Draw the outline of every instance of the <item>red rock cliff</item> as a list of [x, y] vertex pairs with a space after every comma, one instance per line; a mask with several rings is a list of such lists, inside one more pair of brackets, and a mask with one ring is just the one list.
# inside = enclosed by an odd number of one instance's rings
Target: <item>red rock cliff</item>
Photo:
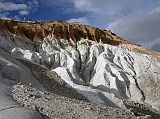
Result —
[[105, 43], [113, 45], [126, 44], [135, 44], [130, 41], [125, 40], [121, 38], [115, 34], [110, 31], [102, 30], [98, 28], [89, 26], [83, 25], [74, 24], [65, 22], [55, 21], [47, 23], [30, 23], [18, 21], [8, 20], [0, 20], [0, 32], [3, 32], [8, 31], [14, 34], [21, 35], [23, 35], [32, 40], [35, 40], [34, 37], [40, 37], [37, 39], [41, 40], [39, 39], [43, 40], [43, 38], [51, 34], [52, 34], [57, 38], [71, 39], [75, 42], [79, 41], [82, 38], [86, 39], [86, 38], [93, 41]]

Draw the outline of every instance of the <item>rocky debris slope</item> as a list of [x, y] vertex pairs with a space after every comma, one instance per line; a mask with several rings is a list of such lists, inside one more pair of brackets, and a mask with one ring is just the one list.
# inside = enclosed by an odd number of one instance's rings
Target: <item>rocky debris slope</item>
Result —
[[70, 86], [62, 79], [61, 78], [58, 74], [52, 71], [51, 71], [48, 69], [37, 64], [30, 62], [26, 60], [20, 59], [16, 59], [23, 64], [27, 65], [27, 67], [29, 67], [33, 75], [42, 85], [46, 90], [52, 93], [66, 97], [72, 98], [74, 99], [88, 101], [85, 97], [77, 92], [77, 90], [76, 90]]
[[123, 101], [125, 105], [128, 109], [133, 110], [131, 111], [138, 115], [149, 115], [153, 118], [158, 118], [156, 119], [160, 118], [160, 111], [156, 110], [157, 109], [152, 108], [152, 106], [145, 104], [141, 104], [137, 102], [133, 101], [123, 100]]
[[95, 104], [85, 102], [65, 97], [62, 97], [58, 95], [51, 93], [47, 92], [43, 92], [34, 88], [25, 86], [26, 85], [24, 85], [19, 84], [14, 86], [13, 95], [14, 98], [20, 103], [26, 107], [28, 107], [38, 111], [43, 114], [46, 115], [52, 119], [112, 119], [135, 119], [134, 115], [132, 115], [129, 111], [125, 110], [111, 108], [102, 106], [98, 106]]

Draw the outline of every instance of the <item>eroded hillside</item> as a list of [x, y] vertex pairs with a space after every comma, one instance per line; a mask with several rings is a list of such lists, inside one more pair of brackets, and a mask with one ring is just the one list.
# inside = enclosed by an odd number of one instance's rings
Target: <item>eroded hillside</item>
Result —
[[[3, 94], [3, 98], [0, 97], [0, 106], [4, 104], [13, 108], [14, 113], [18, 109], [13, 105], [19, 106], [20, 109], [25, 109], [28, 111], [22, 111], [23, 113], [34, 116], [39, 119], [41, 115], [43, 117], [47, 112], [43, 113], [43, 115], [39, 109], [40, 114], [36, 112], [33, 112], [21, 106], [13, 99], [12, 88], [15, 84], [20, 82], [26, 85], [32, 85], [32, 87], [43, 91], [45, 90], [65, 98], [72, 100], [76, 99], [85, 101], [88, 106], [88, 101], [96, 104], [114, 108], [126, 109], [126, 106], [122, 100], [132, 101], [146, 105], [146, 107], [150, 107], [150, 105], [157, 110], [160, 110], [160, 106], [159, 102], [160, 98], [160, 57], [159, 52], [152, 51], [139, 46], [132, 42], [121, 38], [112, 32], [89, 26], [67, 23], [65, 22], [55, 21], [47, 23], [39, 23], [34, 22], [30, 23], [10, 20], [0, 20], [0, 87], [2, 87], [1, 92]], [[30, 102], [35, 96], [27, 97], [26, 101], [21, 100], [20, 92], [14, 92], [22, 105], [28, 100]], [[18, 87], [17, 91], [26, 87], [23, 85]], [[45, 102], [43, 106], [44, 110], [47, 110], [44, 105], [50, 102]], [[141, 112], [141, 107], [134, 106]], [[11, 113], [7, 107], [6, 112]], [[43, 103], [45, 99], [44, 99], [39, 98]], [[74, 109], [74, 105], [71, 105], [71, 109]], [[2, 110], [5, 110], [5, 106], [2, 106]], [[47, 95], [46, 94], [42, 95], [43, 98]], [[39, 105], [36, 101], [34, 105]], [[0, 112], [0, 116], [5, 114]], [[101, 108], [97, 107], [95, 108], [99, 110]], [[82, 115], [78, 118], [80, 118], [86, 115]], [[32, 107], [29, 102], [29, 107]], [[102, 116], [105, 118], [106, 114]], [[122, 111], [118, 110], [116, 111], [120, 112]], [[28, 119], [26, 115], [25, 119]], [[115, 118], [119, 118], [116, 115]], [[144, 114], [149, 114], [145, 112]]]

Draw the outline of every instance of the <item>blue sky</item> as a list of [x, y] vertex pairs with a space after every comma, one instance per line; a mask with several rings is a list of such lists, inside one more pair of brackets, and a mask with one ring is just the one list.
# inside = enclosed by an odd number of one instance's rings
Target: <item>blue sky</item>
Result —
[[36, 20], [45, 21], [59, 20], [71, 22], [80, 22], [105, 29], [110, 29], [117, 34], [125, 38], [130, 39], [136, 42], [145, 47], [160, 51], [160, 0], [0, 0], [0, 17], [3, 18], [22, 19], [24, 18]]

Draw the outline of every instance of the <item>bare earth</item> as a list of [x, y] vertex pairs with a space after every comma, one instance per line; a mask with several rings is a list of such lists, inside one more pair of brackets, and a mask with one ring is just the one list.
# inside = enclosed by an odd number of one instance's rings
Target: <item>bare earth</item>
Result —
[[135, 119], [135, 116], [130, 113], [129, 111], [120, 109], [112, 108], [104, 106], [98, 106], [98, 105], [87, 102], [77, 100], [65, 97], [64, 97], [51, 93], [45, 91], [43, 92], [32, 87], [19, 84], [14, 86], [13, 95], [14, 99], [15, 99], [24, 106], [27, 107], [31, 108], [49, 117], [49, 119]]

